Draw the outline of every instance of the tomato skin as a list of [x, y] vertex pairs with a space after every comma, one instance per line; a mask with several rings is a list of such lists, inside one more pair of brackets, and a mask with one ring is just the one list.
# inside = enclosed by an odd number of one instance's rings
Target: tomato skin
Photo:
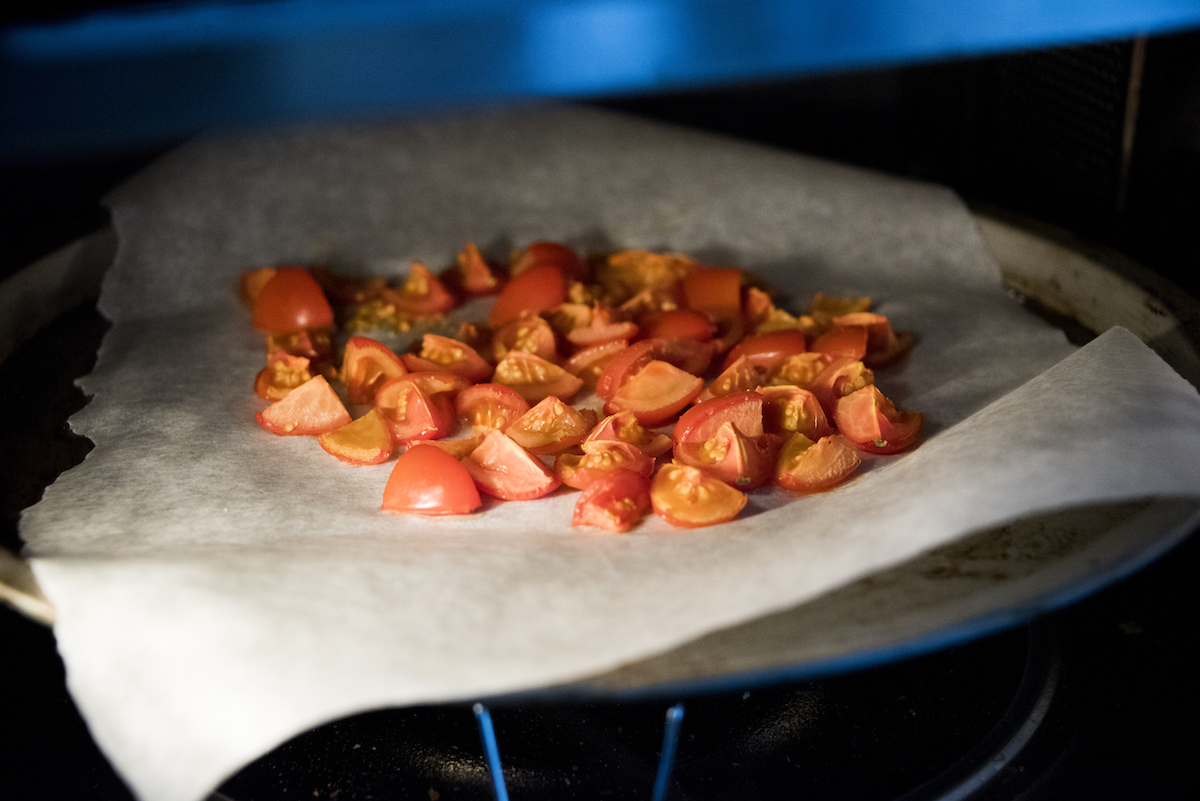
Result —
[[823, 491], [841, 483], [850, 477], [862, 462], [855, 450], [842, 435], [825, 436], [814, 442], [803, 434], [796, 433], [790, 436], [785, 442], [779, 455], [776, 471], [776, 483], [783, 488], [796, 492], [807, 493]]
[[582, 446], [583, 454], [563, 453], [555, 460], [555, 475], [564, 485], [583, 490], [595, 476], [617, 470], [627, 470], [649, 477], [654, 470], [654, 459], [630, 443], [619, 441], [597, 441], [586, 441]]
[[514, 350], [530, 353], [548, 361], [554, 361], [557, 357], [557, 344], [554, 332], [550, 324], [540, 316], [530, 313], [524, 313], [497, 328], [492, 336], [491, 342], [493, 358], [498, 362]]
[[489, 316], [489, 324], [495, 327], [516, 319], [524, 312], [537, 313], [550, 310], [566, 301], [566, 283], [562, 269], [555, 264], [541, 264], [529, 268], [512, 279], [499, 294]]
[[588, 271], [586, 264], [573, 249], [560, 243], [547, 241], [537, 241], [531, 243], [515, 254], [512, 260], [511, 272], [514, 277], [536, 267], [548, 265], [557, 267], [567, 281], [587, 281]]
[[726, 423], [733, 424], [744, 436], [759, 437], [764, 433], [763, 421], [764, 397], [755, 391], [746, 391], [703, 401], [690, 408], [680, 417], [672, 433], [674, 443], [702, 443], [712, 437]]
[[722, 322], [740, 319], [742, 313], [741, 306], [741, 286], [743, 271], [737, 268], [721, 268], [697, 266], [683, 278], [681, 284], [687, 308], [708, 313], [715, 321]]
[[491, 375], [493, 367], [469, 345], [450, 338], [433, 334], [424, 334], [420, 358], [433, 363], [440, 370], [445, 370], [462, 376], [472, 383], [484, 381]]
[[263, 428], [277, 435], [316, 435], [336, 429], [352, 421], [350, 416], [339, 398], [323, 376], [318, 375], [290, 392], [287, 396], [269, 406], [262, 412], [256, 414], [256, 419]]
[[480, 491], [505, 500], [528, 500], [544, 496], [558, 487], [560, 482], [540, 461], [502, 432], [494, 429], [462, 463]]
[[756, 437], [749, 437], [741, 433], [733, 424], [726, 422], [710, 437], [703, 441], [676, 443], [674, 451], [676, 462], [699, 468], [705, 473], [743, 491], [748, 491], [763, 485], [773, 477], [781, 440], [776, 435], [766, 434]]
[[499, 293], [502, 283], [483, 258], [474, 242], [468, 242], [457, 256], [453, 282], [466, 294], [472, 296], [485, 296]]
[[723, 370], [729, 368], [740, 356], [746, 356], [751, 363], [768, 368], [773, 368], [789, 356], [806, 352], [807, 348], [805, 336], [801, 331], [794, 329], [781, 329], [746, 337], [729, 351], [722, 366]]
[[276, 268], [275, 274], [258, 291], [253, 307], [253, 328], [266, 334], [284, 335], [308, 328], [331, 327], [334, 321], [332, 309], [318, 283], [305, 268], [293, 266]]
[[464, 466], [439, 448], [426, 444], [418, 444], [410, 448], [397, 459], [384, 490], [381, 510], [427, 515], [466, 514], [478, 508], [482, 502], [475, 484]]
[[866, 355], [868, 346], [868, 331], [866, 327], [861, 325], [843, 325], [836, 326], [820, 336], [812, 344], [812, 351], [860, 360]]
[[807, 387], [817, 398], [829, 418], [835, 418], [835, 408], [840, 398], [874, 383], [874, 373], [864, 366], [862, 362], [848, 357], [835, 357], [832, 361], [817, 375]]
[[633, 344], [610, 360], [608, 365], [599, 376], [596, 385], [596, 392], [598, 396], [607, 400], [627, 381], [654, 358], [655, 340], [643, 340]]
[[692, 402], [703, 390], [703, 380], [664, 361], [652, 360], [616, 391], [606, 403], [604, 409], [606, 415], [622, 411], [631, 411], [642, 425], [652, 427], [667, 423]]
[[577, 499], [572, 522], [572, 526], [594, 526], [620, 533], [628, 532], [652, 508], [650, 496], [650, 478], [627, 470], [617, 470], [593, 478]]
[[759, 387], [758, 393], [764, 397], [763, 416], [764, 429], [770, 432], [785, 437], [793, 433], [800, 433], [815, 441], [834, 432], [823, 409], [813, 392], [791, 385]]
[[654, 358], [667, 362], [686, 372], [703, 377], [717, 350], [715, 341], [702, 342], [696, 339], [682, 338], [667, 339], [657, 338], [652, 340], [655, 344], [653, 350]]
[[741, 512], [748, 500], [747, 494], [733, 488], [721, 481], [706, 475], [698, 468], [670, 462], [660, 468], [651, 485], [651, 500], [654, 511], [669, 524], [679, 527], [693, 528], [719, 524], [732, 520]]
[[376, 393], [383, 384], [392, 379], [397, 378], [409, 372], [403, 363], [402, 359], [389, 348], [373, 339], [360, 336], [351, 336], [347, 342], [344, 352], [340, 378], [347, 386], [350, 403], [373, 403]]
[[643, 338], [673, 339], [677, 338], [690, 339], [706, 342], [711, 341], [717, 328], [708, 315], [703, 312], [691, 309], [675, 309], [649, 315], [641, 320], [640, 333]]
[[446, 392], [430, 393], [420, 380], [414, 380], [412, 376], [431, 375], [414, 373], [393, 379], [384, 384], [376, 394], [374, 408], [389, 427], [394, 443], [405, 444], [415, 440], [439, 439], [453, 433], [456, 422], [452, 397]]
[[455, 410], [458, 417], [464, 419], [471, 426], [477, 428], [505, 430], [530, 409], [530, 404], [514, 390], [503, 385], [490, 383], [481, 383], [465, 389], [455, 396]]
[[834, 420], [840, 432], [859, 449], [878, 454], [894, 454], [914, 444], [923, 432], [925, 419], [923, 414], [909, 411], [901, 412], [872, 384], [839, 399], [835, 409]]
[[628, 340], [620, 339], [594, 345], [581, 350], [568, 359], [564, 366], [567, 371], [585, 381], [584, 387], [595, 389], [600, 376], [611, 361], [628, 347]]

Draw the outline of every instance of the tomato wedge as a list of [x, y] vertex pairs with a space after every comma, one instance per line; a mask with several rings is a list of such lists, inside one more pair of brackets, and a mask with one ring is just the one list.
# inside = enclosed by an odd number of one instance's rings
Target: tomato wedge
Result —
[[757, 437], [750, 437], [743, 434], [731, 423], [725, 421], [712, 436], [703, 441], [676, 443], [674, 453], [677, 462], [702, 469], [705, 473], [741, 490], [747, 491], [763, 485], [773, 476], [781, 438], [767, 433]]
[[737, 268], [721, 268], [697, 266], [683, 278], [681, 284], [687, 308], [708, 313], [717, 322], [727, 322], [741, 317], [741, 286], [743, 271]]
[[443, 336], [432, 334], [425, 334], [422, 341], [421, 358], [436, 365], [436, 369], [445, 370], [462, 376], [472, 383], [476, 383], [486, 380], [491, 374], [493, 368], [470, 346], [462, 342]]
[[703, 388], [703, 380], [664, 361], [652, 360], [616, 391], [603, 407], [606, 415], [622, 411], [631, 411], [642, 425], [651, 427], [665, 424], [681, 411], [699, 395]]
[[768, 372], [766, 368], [754, 363], [748, 356], [742, 356], [737, 359], [706, 387], [699, 396], [699, 400], [703, 402], [713, 398], [751, 391], [768, 381]]
[[566, 300], [566, 283], [562, 269], [556, 264], [547, 263], [531, 267], [513, 278], [499, 294], [489, 316], [489, 324], [495, 327], [516, 319], [524, 313], [535, 313], [551, 310]]
[[590, 481], [577, 500], [573, 517], [572, 526], [594, 526], [620, 533], [627, 532], [651, 509], [650, 488], [650, 478], [627, 470], [616, 470], [596, 477]]
[[561, 243], [545, 241], [535, 241], [513, 255], [511, 270], [512, 276], [517, 276], [533, 268], [548, 265], [557, 267], [568, 281], [586, 281], [588, 272], [586, 264], [572, 248]]
[[281, 399], [294, 389], [312, 378], [309, 359], [301, 356], [294, 356], [282, 350], [274, 350], [268, 355], [267, 364], [256, 376], [254, 384], [254, 391], [261, 399], [273, 401]]
[[256, 419], [263, 428], [277, 435], [315, 435], [330, 431], [349, 423], [351, 419], [342, 402], [323, 376], [316, 376], [290, 392], [287, 396], [269, 406], [262, 412], [256, 414]]
[[497, 364], [491, 382], [509, 387], [517, 392], [529, 403], [534, 404], [551, 395], [569, 401], [583, 386], [583, 380], [567, 372], [564, 368], [538, 356], [520, 351], [511, 351]]
[[649, 477], [654, 470], [654, 459], [629, 443], [618, 441], [587, 441], [582, 446], [583, 454], [561, 453], [555, 461], [555, 475], [564, 485], [584, 490], [596, 475], [619, 470], [627, 470]]
[[456, 263], [455, 283], [465, 294], [473, 296], [484, 296], [494, 294], [500, 290], [501, 282], [483, 258], [474, 242], [468, 242], [457, 256]]
[[665, 339], [684, 338], [707, 342], [713, 339], [717, 327], [706, 313], [691, 309], [675, 309], [652, 314], [642, 319], [640, 324], [641, 334], [644, 338], [658, 338]]
[[506, 433], [516, 442], [534, 455], [554, 455], [581, 443], [595, 424], [595, 414], [592, 410], [580, 411], [565, 403], [555, 396], [548, 396], [524, 413], [506, 429]]
[[283, 335], [308, 328], [331, 327], [334, 321], [332, 309], [318, 283], [305, 268], [293, 266], [275, 268], [275, 273], [259, 290], [253, 304], [253, 325], [255, 329], [268, 334]]
[[389, 428], [375, 410], [371, 409], [364, 415], [358, 419], [332, 431], [320, 434], [317, 439], [323, 449], [340, 460], [355, 465], [369, 465], [381, 463], [390, 457], [393, 445]]
[[458, 417], [463, 419], [473, 428], [505, 430], [516, 420], [531, 409], [529, 403], [511, 388], [499, 384], [481, 383], [465, 389], [455, 396], [455, 410]]
[[825, 333], [816, 338], [811, 347], [812, 351], [861, 360], [866, 355], [868, 347], [868, 331], [865, 326], [848, 324], [834, 327]]
[[427, 444], [419, 444], [410, 448], [398, 458], [385, 487], [381, 509], [385, 511], [433, 515], [466, 514], [479, 507], [482, 502], [474, 482], [464, 466], [451, 456], [438, 448]]
[[657, 343], [653, 340], [643, 340], [633, 344], [610, 360], [607, 366], [599, 376], [596, 385], [596, 392], [598, 396], [607, 400], [627, 381], [654, 358], [654, 350]]
[[790, 436], [784, 443], [778, 459], [776, 474], [776, 483], [788, 490], [805, 493], [823, 491], [843, 482], [854, 473], [861, 461], [854, 448], [841, 436], [835, 435], [825, 436], [814, 442], [803, 434], [797, 433]]
[[480, 490], [490, 495], [507, 500], [527, 500], [541, 497], [557, 488], [560, 482], [540, 461], [502, 432], [494, 430], [485, 437], [483, 441], [462, 463]]
[[382, 299], [393, 305], [400, 313], [418, 318], [439, 316], [452, 309], [458, 304], [455, 297], [427, 267], [418, 262], [413, 262], [410, 273], [400, 289], [385, 288], [380, 292]]
[[757, 391], [764, 398], [763, 415], [764, 429], [781, 436], [786, 436], [792, 433], [800, 433], [815, 441], [834, 432], [823, 409], [813, 393], [807, 390], [791, 385], [760, 387]]
[[676, 424], [672, 436], [674, 443], [702, 443], [712, 437], [726, 423], [732, 423], [744, 436], [757, 437], [763, 435], [764, 396], [753, 390], [719, 397], [700, 402], [685, 412]]
[[874, 383], [874, 373], [864, 366], [862, 362], [849, 357], [835, 357], [832, 361], [815, 377], [807, 387], [817, 398], [828, 417], [834, 417], [834, 409], [840, 398]]
[[594, 389], [601, 375], [609, 363], [619, 354], [626, 350], [628, 346], [628, 340], [620, 339], [595, 345], [582, 349], [568, 359], [563, 366], [570, 373], [584, 380], [584, 387]]
[[721, 368], [727, 370], [740, 356], [745, 356], [754, 364], [771, 369], [783, 362], [787, 357], [806, 352], [806, 340], [803, 332], [795, 329], [781, 329], [746, 337], [729, 351]]
[[840, 398], [835, 408], [834, 420], [840, 432], [860, 449], [876, 454], [891, 454], [901, 451], [915, 443], [922, 433], [925, 419], [923, 414], [909, 411], [901, 412], [872, 384]]
[[670, 437], [650, 430], [640, 424], [633, 412], [625, 411], [606, 416], [588, 435], [585, 442], [600, 441], [617, 441], [629, 443], [650, 457], [654, 458], [670, 450], [673, 444]]
[[429, 392], [424, 383], [412, 378], [423, 374], [413, 373], [393, 379], [384, 384], [376, 394], [374, 407], [389, 428], [395, 443], [402, 444], [417, 440], [438, 439], [452, 434], [457, 423], [451, 394], [447, 392]]
[[651, 486], [651, 500], [654, 511], [669, 524], [679, 527], [693, 528], [718, 524], [730, 521], [738, 515], [747, 503], [748, 495], [694, 467], [675, 463], [663, 464], [655, 476]]
[[347, 386], [348, 397], [351, 403], [372, 403], [379, 388], [388, 381], [408, 373], [401, 359], [392, 350], [376, 340], [360, 336], [351, 336], [347, 342], [344, 352], [340, 378]]

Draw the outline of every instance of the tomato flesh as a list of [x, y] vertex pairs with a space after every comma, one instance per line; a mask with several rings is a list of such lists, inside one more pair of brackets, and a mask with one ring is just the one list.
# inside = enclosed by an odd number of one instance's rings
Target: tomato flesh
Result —
[[650, 430], [643, 426], [632, 412], [625, 411], [609, 415], [597, 424], [588, 435], [585, 442], [600, 441], [617, 441], [629, 443], [651, 458], [661, 455], [671, 449], [672, 441], [670, 437]]
[[324, 450], [342, 461], [355, 465], [370, 465], [380, 463], [390, 458], [393, 446], [390, 430], [375, 410], [371, 409], [365, 415], [337, 429], [318, 435], [318, 442]]
[[427, 444], [419, 444], [410, 448], [397, 459], [384, 490], [381, 509], [386, 511], [433, 515], [466, 514], [478, 508], [482, 502], [474, 482], [464, 466], [451, 456], [438, 448]]
[[773, 475], [780, 441], [777, 436], [766, 434], [755, 438], [744, 435], [731, 423], [726, 422], [710, 437], [703, 441], [676, 443], [674, 453], [677, 462], [699, 468], [707, 474], [741, 490], [747, 491], [764, 485]]
[[349, 423], [351, 419], [342, 402], [323, 376], [316, 376], [290, 392], [287, 396], [269, 406], [262, 412], [256, 414], [256, 419], [263, 428], [277, 435], [316, 435], [330, 431]]
[[253, 325], [255, 329], [268, 334], [283, 335], [308, 328], [331, 327], [334, 321], [332, 309], [318, 283], [305, 268], [289, 266], [277, 268], [274, 275], [259, 290], [253, 304]]
[[352, 336], [347, 342], [344, 352], [340, 377], [347, 387], [348, 397], [351, 403], [372, 403], [379, 388], [389, 380], [402, 376], [408, 372], [401, 359], [389, 348], [375, 340], [360, 336]]
[[394, 442], [401, 444], [416, 440], [438, 439], [452, 434], [456, 423], [452, 398], [446, 393], [429, 393], [409, 376], [419, 374], [409, 374], [389, 381], [382, 386], [376, 395], [374, 407], [391, 431]]
[[697, 397], [703, 389], [703, 380], [664, 361], [652, 360], [615, 392], [604, 408], [606, 415], [622, 411], [631, 411], [642, 425], [651, 427], [664, 424], [673, 418]]
[[485, 380], [492, 374], [492, 367], [469, 345], [451, 338], [433, 334], [424, 334], [420, 357], [436, 365], [436, 369], [444, 370], [460, 375], [472, 383], [477, 383]]
[[793, 433], [800, 433], [815, 441], [834, 432], [823, 409], [813, 393], [799, 387], [788, 385], [761, 387], [757, 391], [764, 398], [763, 421], [765, 430], [783, 436]]
[[861, 461], [854, 448], [841, 436], [834, 435], [822, 437], [815, 442], [803, 434], [792, 434], [785, 442], [779, 456], [776, 473], [776, 483], [788, 490], [805, 493], [822, 491], [842, 483], [854, 473]]
[[530, 409], [529, 403], [511, 388], [499, 384], [481, 383], [465, 389], [455, 397], [455, 408], [457, 416], [475, 428], [504, 430]]
[[641, 320], [640, 333], [645, 338], [660, 338], [664, 339], [683, 338], [707, 342], [712, 339], [717, 328], [708, 315], [700, 311], [692, 309], [674, 309], [653, 314]]
[[554, 455], [581, 443], [595, 424], [594, 411], [586, 415], [554, 396], [548, 396], [520, 416], [506, 431], [510, 438], [534, 455]]
[[585, 488], [595, 475], [611, 472], [615, 470], [627, 470], [649, 477], [654, 470], [654, 459], [630, 443], [618, 441], [588, 441], [582, 445], [583, 454], [562, 453], [555, 461], [555, 475], [563, 484], [579, 489]]
[[535, 404], [551, 395], [569, 401], [583, 386], [583, 380], [567, 372], [564, 368], [538, 356], [520, 351], [511, 351], [497, 364], [491, 382], [510, 387], [531, 404]]
[[740, 356], [745, 356], [753, 363], [770, 369], [776, 366], [789, 356], [807, 352], [806, 340], [803, 332], [795, 329], [781, 329], [746, 337], [731, 349], [725, 359], [722, 369], [729, 368]]
[[410, 273], [400, 289], [381, 289], [381, 297], [395, 307], [402, 314], [419, 318], [439, 316], [454, 308], [457, 304], [455, 297], [427, 267], [418, 262], [413, 262]]
[[654, 511], [669, 524], [679, 527], [692, 528], [720, 524], [734, 519], [746, 505], [748, 498], [747, 494], [736, 489], [694, 467], [675, 463], [662, 465], [651, 484], [651, 500]]
[[483, 441], [462, 463], [480, 490], [492, 496], [507, 500], [529, 500], [543, 496], [559, 487], [559, 480], [536, 458], [501, 431], [491, 431]]
[[860, 449], [879, 454], [892, 454], [908, 448], [920, 437], [924, 426], [924, 414], [912, 412], [899, 412], [891, 402], [873, 384], [843, 397], [837, 402], [834, 419], [839, 431]]
[[294, 356], [282, 350], [274, 350], [268, 356], [267, 365], [256, 376], [254, 384], [255, 393], [262, 399], [273, 401], [283, 398], [294, 389], [312, 378], [309, 359], [301, 356]]

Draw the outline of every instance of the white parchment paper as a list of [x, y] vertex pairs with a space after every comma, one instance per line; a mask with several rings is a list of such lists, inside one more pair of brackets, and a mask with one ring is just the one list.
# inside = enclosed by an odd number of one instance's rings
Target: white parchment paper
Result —
[[[1090, 501], [1153, 496], [1200, 496], [1200, 397], [1129, 333], [1116, 329], [1079, 351], [1005, 296], [967, 212], [948, 190], [595, 111], [557, 109], [424, 120], [396, 126], [305, 130], [196, 142], [166, 157], [111, 198], [121, 249], [103, 290], [102, 308], [114, 321], [85, 389], [95, 397], [71, 424], [97, 444], [85, 463], [63, 475], [21, 522], [38, 579], [58, 609], [57, 636], [72, 691], [96, 739], [141, 798], [179, 801], [199, 798], [237, 768], [308, 725], [379, 706], [465, 699], [579, 678], [679, 645], [707, 632], [790, 606], [972, 531], [1033, 512]], [[799, 499], [769, 491], [755, 493], [743, 518], [713, 529], [681, 532], [651, 518], [630, 536], [571, 529], [572, 492], [448, 520], [392, 516], [377, 511], [391, 465], [355, 469], [331, 459], [310, 438], [275, 438], [255, 425], [252, 379], [262, 363], [261, 341], [234, 296], [235, 276], [249, 265], [321, 261], [349, 273], [403, 272], [411, 258], [443, 267], [469, 239], [498, 254], [535, 239], [558, 239], [588, 250], [615, 247], [665, 248], [752, 270], [789, 293], [796, 311], [813, 291], [871, 294], [897, 327], [918, 333], [918, 347], [903, 366], [879, 374], [878, 382], [900, 406], [926, 412], [928, 440], [909, 455], [869, 459], [862, 476], [831, 493]]]

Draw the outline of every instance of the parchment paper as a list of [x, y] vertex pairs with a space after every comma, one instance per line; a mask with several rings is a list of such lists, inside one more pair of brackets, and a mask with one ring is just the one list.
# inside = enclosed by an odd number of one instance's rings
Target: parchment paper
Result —
[[[554, 109], [423, 120], [390, 127], [311, 129], [194, 142], [166, 158], [112, 196], [121, 249], [104, 287], [101, 309], [115, 321], [85, 388], [96, 397], [71, 423], [97, 445], [84, 464], [61, 477], [21, 522], [37, 577], [58, 610], [56, 633], [72, 691], [98, 742], [141, 798], [171, 801], [197, 799], [246, 762], [314, 723], [374, 707], [473, 698], [575, 679], [662, 651], [724, 626], [788, 607], [970, 532], [1037, 511], [1097, 500], [1200, 495], [1200, 397], [1130, 333], [1115, 329], [1079, 351], [1008, 298], [967, 214], [952, 192], [939, 188], [595, 111]], [[275, 438], [255, 425], [252, 379], [262, 363], [262, 345], [233, 294], [236, 274], [250, 265], [320, 261], [347, 272], [403, 272], [412, 258], [440, 268], [470, 239], [497, 255], [534, 239], [560, 239], [586, 250], [613, 247], [664, 248], [750, 269], [788, 292], [797, 311], [814, 291], [870, 294], [898, 328], [916, 331], [919, 345], [903, 366], [879, 373], [878, 382], [900, 406], [926, 412], [928, 440], [911, 454], [869, 459], [863, 475], [833, 492], [803, 499], [760, 491], [737, 521], [708, 530], [678, 531], [652, 518], [628, 536], [570, 528], [572, 492], [520, 504], [493, 503], [470, 517], [425, 519], [378, 512], [390, 465], [355, 469], [333, 460], [309, 438]]]

